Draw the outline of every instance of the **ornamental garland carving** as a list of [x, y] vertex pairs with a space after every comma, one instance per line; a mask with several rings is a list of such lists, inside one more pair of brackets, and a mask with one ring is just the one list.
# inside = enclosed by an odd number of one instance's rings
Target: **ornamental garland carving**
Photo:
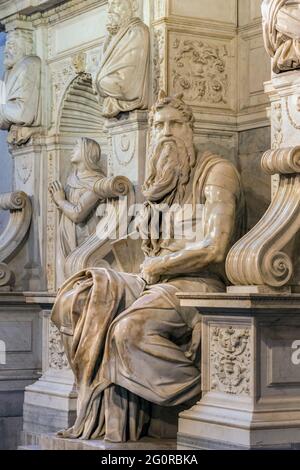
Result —
[[50, 320], [49, 327], [49, 367], [53, 369], [60, 370], [69, 369], [69, 366], [67, 358], [64, 352], [64, 348], [61, 339], [59, 331], [54, 324]]
[[166, 45], [165, 31], [163, 27], [154, 29], [153, 42], [153, 96], [155, 100], [158, 95], [160, 89], [165, 89], [165, 71], [164, 73], [165, 65], [165, 43]]
[[212, 328], [210, 334], [210, 375], [211, 391], [217, 391], [239, 395], [250, 395], [250, 372], [251, 362], [250, 331], [248, 328], [244, 329], [238, 329], [230, 326], [222, 328], [218, 327]]
[[274, 136], [273, 138], [272, 149], [274, 150], [279, 149], [283, 141], [282, 122], [282, 107], [281, 103], [276, 103], [273, 105], [272, 120]]
[[217, 104], [219, 105], [228, 103], [228, 65], [227, 61], [228, 53], [227, 47], [208, 43], [200, 40], [175, 38], [172, 47], [172, 85], [174, 93], [183, 93], [185, 101], [191, 104], [198, 105], [202, 104], [212, 105]]

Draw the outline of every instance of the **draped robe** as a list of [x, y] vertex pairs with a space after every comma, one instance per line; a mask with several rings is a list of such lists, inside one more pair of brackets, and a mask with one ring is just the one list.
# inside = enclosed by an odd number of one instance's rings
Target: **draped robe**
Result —
[[109, 44], [105, 50], [99, 72], [96, 79], [96, 86], [101, 97], [104, 98], [103, 105], [103, 115], [108, 118], [115, 117], [121, 112], [127, 112], [138, 109], [147, 109], [148, 105], [148, 88], [149, 84], [148, 80], [149, 66], [149, 31], [147, 26], [138, 18], [134, 18], [114, 36], [111, 39]]
[[0, 128], [3, 130], [9, 130], [11, 125], [24, 126], [39, 126], [39, 109], [40, 91], [41, 69], [41, 61], [39, 57], [35, 56], [26, 56], [14, 65], [12, 69], [8, 70], [5, 74], [4, 79], [6, 95], [6, 104], [0, 104]]
[[[78, 415], [75, 425], [60, 436], [85, 439], [104, 437], [111, 441], [137, 440], [145, 434], [151, 435], [151, 403], [167, 407], [172, 407], [183, 404], [190, 400], [199, 398], [201, 393], [199, 356], [193, 361], [187, 353], [200, 330], [201, 318], [196, 309], [182, 310], [176, 295], [179, 291], [194, 292], [222, 292], [226, 288], [223, 280], [224, 262], [194, 274], [166, 276], [156, 285], [148, 286], [140, 276], [103, 269], [90, 269], [76, 274], [62, 286], [52, 312], [52, 320], [61, 332], [65, 349], [78, 386]], [[205, 154], [193, 172], [184, 203], [202, 204], [206, 202], [204, 192], [206, 181], [213, 169], [219, 168], [219, 177], [215, 184], [225, 187], [237, 187], [236, 202], [236, 224], [231, 243], [240, 233], [244, 206], [238, 173], [230, 163], [214, 155]], [[162, 248], [161, 253], [176, 251], [176, 242], [170, 239]], [[230, 179], [226, 179], [225, 169], [229, 169]]]
[[286, 0], [264, 0], [262, 5], [263, 19], [263, 28], [265, 44], [267, 50], [273, 59], [273, 72], [278, 73], [294, 69], [300, 67], [300, 1], [290, 2]]

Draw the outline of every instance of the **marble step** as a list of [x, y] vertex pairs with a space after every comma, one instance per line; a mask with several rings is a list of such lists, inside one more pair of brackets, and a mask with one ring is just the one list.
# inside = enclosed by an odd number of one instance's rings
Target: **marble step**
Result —
[[137, 442], [117, 443], [113, 443], [102, 440], [93, 440], [89, 441], [81, 440], [61, 439], [53, 435], [41, 435], [39, 442], [40, 444], [38, 447], [42, 450], [115, 450], [176, 450], [177, 446], [176, 439], [157, 439], [145, 438]]
[[18, 446], [18, 450], [20, 450], [25, 451], [23, 450], [30, 451], [34, 451], [41, 450], [40, 446], [36, 445], [20, 445], [22, 446]]

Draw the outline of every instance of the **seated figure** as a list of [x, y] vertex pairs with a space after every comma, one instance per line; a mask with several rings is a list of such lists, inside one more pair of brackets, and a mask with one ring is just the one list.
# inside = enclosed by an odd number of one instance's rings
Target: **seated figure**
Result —
[[138, 18], [134, 16], [136, 5], [136, 0], [108, 0], [108, 24], [107, 24], [108, 36], [104, 46], [103, 56], [99, 72], [96, 79], [96, 87], [100, 96], [103, 98], [103, 116], [109, 118], [116, 117], [119, 113], [148, 108], [148, 91], [149, 83], [148, 79], [149, 67], [149, 50], [150, 39], [148, 27]]
[[5, 130], [12, 131], [13, 136], [8, 142], [19, 144], [25, 143], [29, 139], [33, 132], [34, 128], [40, 124], [39, 113], [41, 70], [41, 62], [40, 58], [32, 54], [32, 34], [27, 31], [17, 29], [9, 32], [6, 43], [4, 63], [6, 70], [4, 78], [5, 88], [5, 102], [0, 104], [0, 129]]
[[[182, 100], [182, 96], [168, 97], [161, 91], [158, 100], [150, 112], [150, 136], [148, 177], [143, 188], [146, 201], [137, 221], [137, 229], [143, 241], [144, 261], [139, 275], [117, 272], [111, 269], [95, 268], [79, 272], [62, 286], [52, 312], [52, 320], [60, 330], [66, 353], [78, 386], [78, 416], [73, 428], [59, 433], [60, 437], [91, 439], [103, 437], [114, 442], [139, 439], [150, 433], [152, 404], [174, 407], [200, 397], [201, 389], [199, 351], [201, 336], [201, 315], [194, 309], [182, 309], [176, 295], [179, 292], [224, 292], [226, 283], [224, 264], [227, 252], [242, 232], [244, 220], [244, 201], [239, 174], [230, 162], [212, 153], [197, 154], [193, 141], [193, 112]], [[194, 230], [183, 230], [182, 237], [177, 234], [179, 213], [183, 216]], [[170, 231], [163, 229], [163, 214], [176, 224], [166, 224]]]
[[299, 68], [300, 68], [300, 0], [293, 1], [291, 0], [264, 0], [262, 4], [263, 23], [263, 27], [265, 46], [267, 51], [273, 59], [273, 69], [274, 73], [278, 73]]

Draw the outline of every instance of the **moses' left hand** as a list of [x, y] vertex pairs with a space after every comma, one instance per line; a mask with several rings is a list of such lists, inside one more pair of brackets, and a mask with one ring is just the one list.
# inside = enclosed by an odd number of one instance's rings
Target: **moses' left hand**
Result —
[[162, 265], [160, 257], [156, 257], [152, 258], [147, 258], [141, 266], [141, 275], [148, 285], [151, 285], [156, 284], [159, 282], [160, 278], [163, 273]]

